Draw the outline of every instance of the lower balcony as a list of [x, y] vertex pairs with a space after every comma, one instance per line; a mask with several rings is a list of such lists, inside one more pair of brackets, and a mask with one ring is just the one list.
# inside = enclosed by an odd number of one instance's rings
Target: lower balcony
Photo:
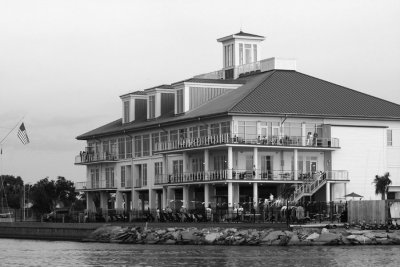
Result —
[[75, 183], [75, 189], [78, 191], [90, 190], [97, 189], [116, 189], [117, 187], [113, 180], [99, 180], [95, 181], [79, 182]]
[[243, 170], [235, 169], [233, 170], [216, 170], [205, 172], [193, 172], [173, 174], [163, 175], [159, 175], [155, 177], [155, 184], [166, 184], [189, 183], [197, 182], [220, 181], [235, 181], [248, 180], [255, 181], [259, 180], [268, 181], [295, 181], [314, 180], [320, 178], [335, 181], [348, 180], [348, 171], [344, 170], [309, 173], [294, 172], [290, 170], [286, 171], [278, 170], [265, 171], [257, 170]]
[[75, 157], [75, 164], [79, 165], [80, 164], [84, 165], [98, 162], [113, 162], [117, 160], [118, 160], [118, 156], [116, 154], [110, 153], [99, 153], [85, 152], [81, 152], [80, 154]]

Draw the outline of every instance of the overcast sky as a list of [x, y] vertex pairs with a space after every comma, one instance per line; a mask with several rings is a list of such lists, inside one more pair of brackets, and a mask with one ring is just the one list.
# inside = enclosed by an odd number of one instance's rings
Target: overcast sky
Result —
[[275, 57], [296, 58], [298, 71], [400, 104], [400, 0], [324, 1], [320, 0], [298, 1], [200, 1], [178, 0], [142, 1], [102, 1], [68, 0], [64, 1], [0, 0], [0, 140], [23, 117], [31, 143], [25, 146], [17, 139], [15, 130], [2, 145], [3, 153], [0, 164], [0, 173], [20, 176], [27, 182], [35, 182], [47, 176], [53, 179], [60, 175], [74, 181], [85, 181], [85, 166], [74, 166], [74, 159], [85, 146], [85, 142], [75, 140], [76, 136], [121, 117], [120, 95], [162, 84], [175, 82], [195, 75], [220, 69], [222, 65], [222, 48], [216, 39], [242, 30], [251, 33], [265, 36], [266, 40], [260, 46], [263, 58]]

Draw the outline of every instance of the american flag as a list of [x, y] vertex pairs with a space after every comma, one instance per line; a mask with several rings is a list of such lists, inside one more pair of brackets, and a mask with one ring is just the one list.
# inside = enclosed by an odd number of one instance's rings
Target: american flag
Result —
[[29, 142], [29, 140], [26, 129], [25, 128], [24, 123], [22, 123], [19, 128], [17, 135], [18, 137], [24, 145], [28, 144]]

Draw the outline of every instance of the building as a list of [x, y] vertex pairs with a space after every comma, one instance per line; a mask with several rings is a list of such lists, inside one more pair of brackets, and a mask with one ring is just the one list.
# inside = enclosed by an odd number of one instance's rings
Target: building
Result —
[[354, 192], [363, 195], [365, 199], [380, 199], [374, 193], [373, 178], [378, 174], [390, 173], [394, 185], [400, 185], [400, 105], [298, 72], [294, 60], [272, 58], [260, 60], [260, 43], [265, 37], [241, 32], [218, 39], [223, 48], [223, 66], [221, 70], [200, 75], [168, 85], [162, 85], [120, 96], [122, 105], [122, 118], [78, 136], [77, 140], [87, 140], [86, 148], [76, 158], [75, 164], [87, 166], [87, 181], [77, 184], [78, 189], [87, 193], [88, 210], [94, 210], [99, 207], [105, 209], [143, 210], [169, 207], [178, 208], [183, 205], [188, 208], [211, 207], [227, 209], [240, 205], [254, 208], [266, 199], [280, 199], [286, 184], [295, 185], [296, 190], [289, 200], [296, 201], [303, 199], [327, 201], [341, 201], [347, 193]]

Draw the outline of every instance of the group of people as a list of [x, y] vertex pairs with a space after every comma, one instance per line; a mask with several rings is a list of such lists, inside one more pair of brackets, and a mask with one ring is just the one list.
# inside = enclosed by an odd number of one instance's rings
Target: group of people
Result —
[[308, 132], [306, 141], [306, 145], [309, 146], [317, 146], [318, 133], [317, 135], [316, 131], [313, 135], [311, 132]]

